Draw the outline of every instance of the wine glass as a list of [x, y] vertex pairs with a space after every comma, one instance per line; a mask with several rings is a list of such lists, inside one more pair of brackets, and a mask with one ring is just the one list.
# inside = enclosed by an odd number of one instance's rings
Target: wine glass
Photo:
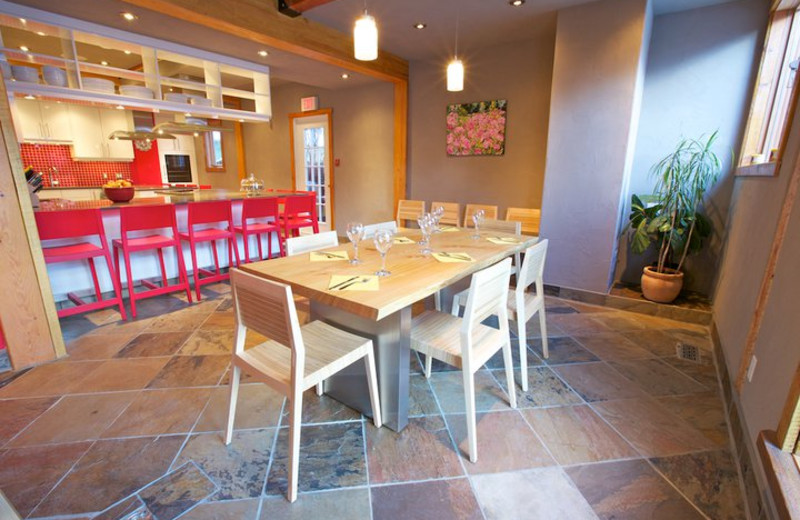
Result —
[[347, 236], [353, 245], [354, 251], [354, 257], [349, 262], [350, 264], [355, 265], [362, 263], [358, 258], [358, 245], [361, 240], [363, 240], [365, 231], [362, 223], [358, 222], [352, 222], [347, 225]]
[[392, 246], [394, 233], [387, 229], [381, 229], [375, 232], [373, 240], [375, 246], [381, 257], [381, 269], [374, 274], [380, 277], [388, 277], [392, 272], [387, 271], [385, 266], [386, 260], [386, 255], [388, 251]]
[[472, 216], [472, 219], [474, 224], [475, 232], [472, 236], [473, 239], [480, 239], [479, 228], [483, 221], [485, 216], [485, 213], [483, 209], [476, 209]]
[[431, 214], [434, 220], [434, 224], [432, 232], [437, 233], [441, 232], [440, 227], [440, 221], [444, 214], [444, 206], [438, 206], [432, 209]]
[[418, 224], [422, 234], [422, 240], [418, 243], [422, 246], [421, 253], [426, 256], [432, 252], [430, 247], [431, 235], [435, 226], [435, 219], [430, 213], [422, 216], [418, 219]]

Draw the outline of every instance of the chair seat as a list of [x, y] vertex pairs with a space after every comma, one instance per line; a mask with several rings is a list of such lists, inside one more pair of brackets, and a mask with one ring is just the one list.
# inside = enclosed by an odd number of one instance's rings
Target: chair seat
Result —
[[[534, 293], [525, 290], [524, 297], [524, 307], [526, 311], [525, 321], [529, 320], [540, 306], [542, 306], [542, 297]], [[507, 306], [509, 313], [509, 319], [516, 322], [516, 299], [515, 290], [510, 289], [508, 295]], [[469, 292], [468, 288], [454, 295], [454, 302], [458, 301], [459, 305], [463, 305], [466, 301]]]
[[[411, 348], [419, 352], [433, 357], [458, 368], [462, 368], [461, 332], [462, 319], [445, 313], [434, 311], [427, 311], [412, 320], [411, 335]], [[498, 349], [498, 344], [505, 343], [501, 331], [479, 323], [473, 331], [473, 358], [475, 362], [475, 368], [482, 366]]]
[[281, 217], [281, 221], [284, 226], [290, 226], [288, 227], [297, 226], [313, 226], [313, 221], [310, 217], [306, 217], [300, 216], [298, 217]]
[[[194, 232], [194, 241], [204, 241], [230, 238], [231, 234], [230, 231], [221, 229], [206, 229], [202, 230], [198, 230]], [[179, 233], [179, 238], [186, 240], [190, 240], [189, 233]]]
[[[255, 233], [276, 232], [281, 228], [275, 223], [258, 223], [254, 224], [249, 224], [246, 229], [247, 233]], [[244, 226], [235, 226], [234, 230], [239, 233], [243, 233], [245, 230]]]
[[[371, 346], [371, 340], [344, 331], [320, 321], [314, 321], [300, 328], [306, 352], [304, 375], [302, 386], [304, 391], [363, 357], [366, 349]], [[271, 340], [244, 351], [235, 362], [245, 365], [256, 372], [256, 376], [263, 374], [266, 379], [277, 381], [288, 387], [290, 383], [292, 358], [290, 349]]]
[[[162, 247], [169, 247], [174, 245], [174, 238], [163, 235], [151, 235], [143, 237], [129, 238], [127, 242], [129, 248], [134, 249], [154, 249]], [[121, 239], [114, 239], [112, 243], [114, 247], [123, 248], [123, 244]]]
[[104, 255], [104, 251], [101, 247], [89, 242], [83, 242], [64, 246], [56, 246], [43, 248], [43, 252], [45, 259], [53, 259], [61, 257], [85, 258]]

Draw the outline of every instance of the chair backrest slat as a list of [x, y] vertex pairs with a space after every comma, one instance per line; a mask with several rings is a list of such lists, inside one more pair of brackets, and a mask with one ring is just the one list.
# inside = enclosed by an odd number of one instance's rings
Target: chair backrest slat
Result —
[[371, 239], [374, 235], [377, 230], [382, 229], [387, 229], [391, 231], [396, 233], [398, 229], [397, 223], [393, 221], [384, 222], [366, 225], [364, 227], [364, 239]]
[[538, 235], [540, 226], [541, 213], [541, 209], [525, 208], [517, 208], [511, 207], [507, 209], [506, 218], [507, 221], [517, 221], [522, 223], [522, 232], [526, 234], [531, 234]]
[[530, 247], [525, 250], [525, 256], [521, 266], [517, 284], [517, 291], [524, 291], [528, 287], [542, 278], [544, 269], [548, 244], [548, 240], [545, 239]]
[[40, 240], [48, 240], [97, 235], [104, 237], [104, 232], [101, 215], [99, 209], [78, 209], [76, 210], [48, 211], [40, 211], [35, 214]]
[[242, 200], [242, 224], [246, 225], [248, 219], [265, 218], [271, 218], [277, 222], [279, 210], [277, 198], [251, 198]]
[[271, 339], [284, 346], [294, 350], [296, 354], [304, 355], [304, 348], [301, 335], [295, 333], [300, 330], [290, 286], [264, 279], [244, 272], [234, 268], [230, 271], [235, 313], [238, 326], [243, 326]]
[[303, 253], [336, 246], [339, 244], [337, 235], [335, 231], [328, 231], [315, 234], [288, 238], [286, 241], [286, 248], [287, 256], [292, 256]]
[[482, 224], [482, 231], [499, 232], [518, 235], [521, 235], [521, 222], [504, 221], [495, 219], [486, 219]]
[[399, 200], [396, 218], [397, 225], [401, 226], [404, 220], [410, 220], [416, 223], [416, 221], [426, 210], [425, 205], [425, 201], [413, 200]]
[[431, 211], [437, 207], [441, 207], [445, 210], [440, 220], [440, 224], [456, 226], [459, 226], [461, 222], [460, 215], [460, 204], [452, 202], [439, 202], [435, 201], [431, 203]]
[[494, 205], [472, 204], [467, 204], [466, 207], [464, 217], [464, 227], [474, 227], [472, 220], [472, 216], [476, 210], [480, 209], [484, 210], [485, 216], [484, 214], [485, 219], [497, 219], [498, 213], [498, 206]]
[[165, 228], [173, 228], [176, 226], [175, 209], [173, 204], [165, 205], [129, 206], [120, 208], [120, 228], [123, 235], [129, 231], [151, 230]]
[[507, 301], [511, 270], [511, 259], [507, 258], [497, 264], [476, 273], [472, 277], [465, 310], [464, 319], [462, 326], [462, 334], [467, 333], [478, 323], [482, 321], [490, 315], [497, 314], [502, 320], [506, 312]]

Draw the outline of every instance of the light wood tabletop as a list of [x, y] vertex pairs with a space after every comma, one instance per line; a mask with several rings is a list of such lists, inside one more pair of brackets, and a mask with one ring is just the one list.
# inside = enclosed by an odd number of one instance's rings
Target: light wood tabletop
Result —
[[[401, 229], [397, 236], [405, 236], [414, 240], [414, 244], [393, 244], [387, 255], [386, 267], [392, 274], [379, 280], [379, 289], [375, 291], [337, 291], [328, 289], [332, 275], [358, 276], [374, 274], [380, 267], [380, 257], [371, 240], [362, 241], [359, 248], [359, 257], [363, 263], [351, 266], [347, 261], [312, 262], [308, 254], [244, 264], [240, 269], [259, 276], [290, 285], [294, 293], [368, 319], [379, 320], [433, 294], [437, 291], [536, 243], [539, 237], [518, 236], [496, 232], [481, 232], [481, 239], [473, 239], [474, 230], [460, 230], [433, 234], [431, 245], [434, 252], [467, 253], [475, 262], [455, 263], [440, 262], [432, 256], [420, 254], [420, 246], [416, 243], [420, 238], [419, 230]], [[343, 243], [326, 251], [347, 251], [352, 259], [354, 249], [350, 243]], [[508, 241], [498, 240], [494, 243], [488, 239], [500, 237]]]

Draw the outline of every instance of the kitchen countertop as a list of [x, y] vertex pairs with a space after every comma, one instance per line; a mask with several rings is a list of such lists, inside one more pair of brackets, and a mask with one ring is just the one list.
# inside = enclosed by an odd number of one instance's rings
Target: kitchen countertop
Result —
[[[94, 186], [60, 186], [50, 186], [42, 187], [42, 191], [53, 190], [67, 190], [90, 189], [101, 189], [104, 187], [102, 185]], [[183, 189], [186, 188], [176, 187], [166, 187], [162, 185], [134, 185], [133, 187], [137, 190], [143, 190], [147, 191], [156, 190]]]
[[34, 211], [54, 211], [80, 209], [99, 209], [104, 210], [135, 206], [143, 206], [165, 204], [185, 204], [191, 202], [201, 202], [219, 200], [242, 200], [246, 198], [273, 198], [300, 195], [291, 193], [263, 191], [255, 195], [245, 192], [220, 189], [197, 190], [153, 197], [143, 197], [135, 196], [130, 202], [122, 203], [116, 203], [109, 200], [93, 200], [75, 201], [64, 199], [52, 199], [40, 201], [40, 207]]

